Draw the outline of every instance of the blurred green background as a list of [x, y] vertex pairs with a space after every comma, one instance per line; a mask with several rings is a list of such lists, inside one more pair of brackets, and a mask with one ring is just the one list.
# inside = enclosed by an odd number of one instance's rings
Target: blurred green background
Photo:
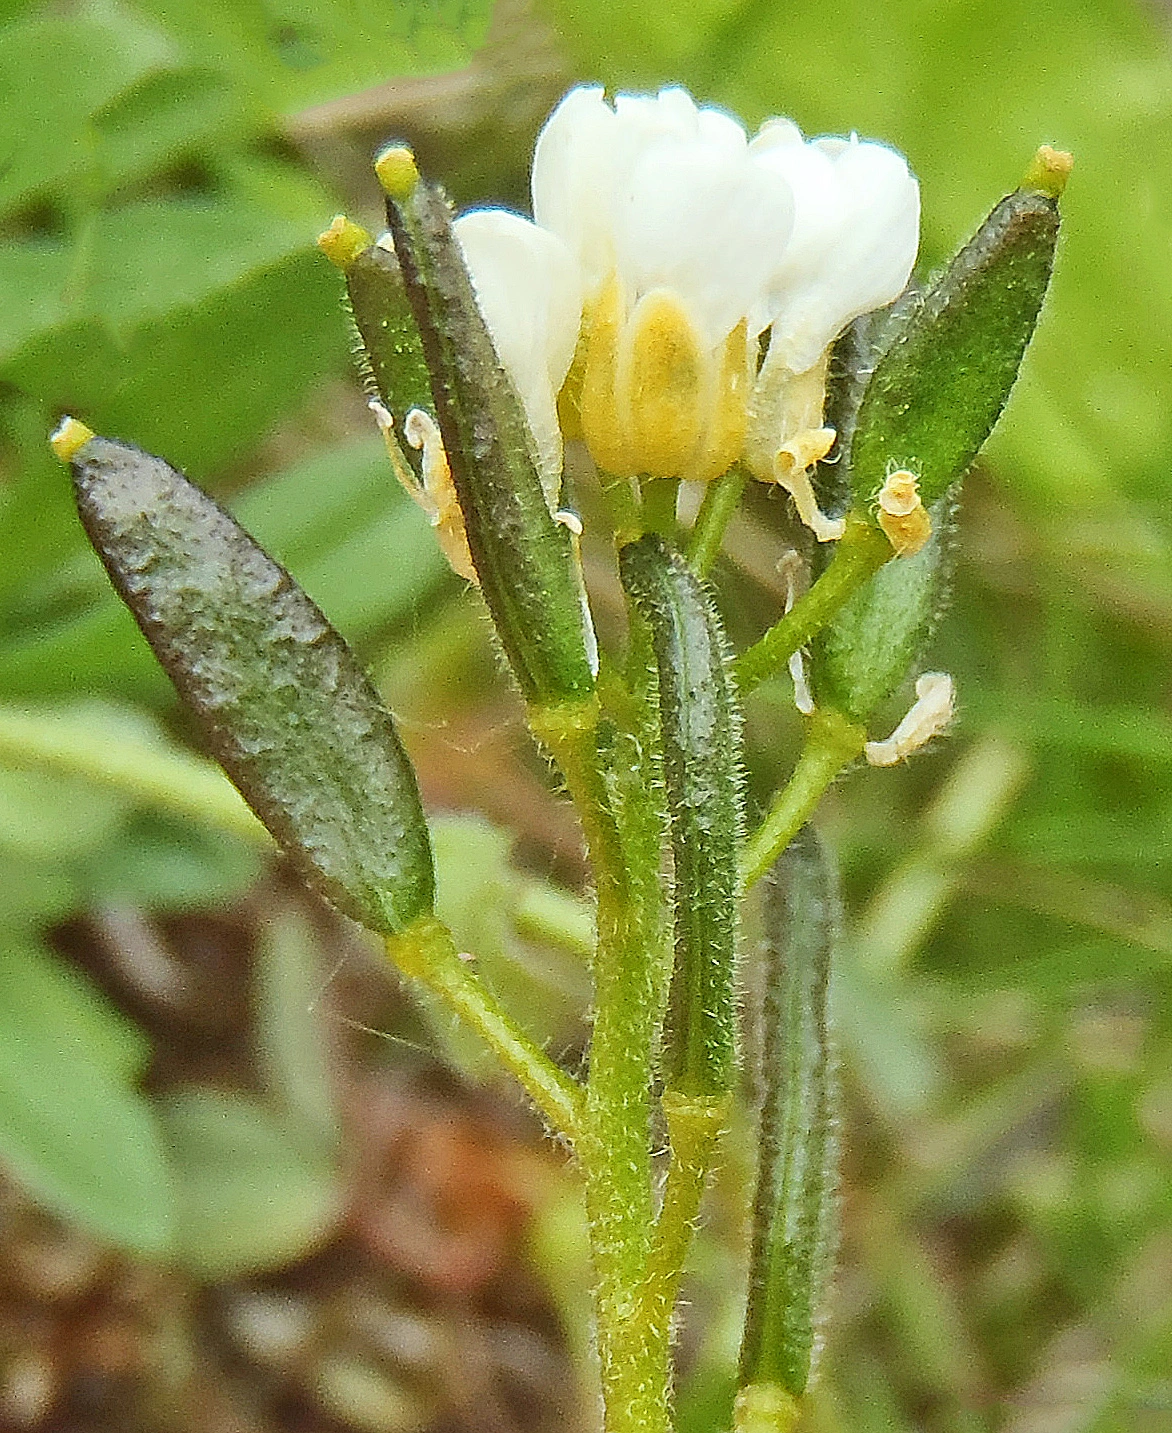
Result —
[[[805, 1426], [829, 1433], [1149, 1433], [1172, 1429], [1172, 519], [1172, 21], [1155, 0], [766, 0], [413, 0], [151, 0], [5, 4], [0, 29], [0, 1428], [43, 1430], [524, 1430], [589, 1426], [567, 1359], [583, 1363], [581, 1246], [571, 1182], [507, 1086], [477, 1090], [481, 1056], [390, 986], [362, 940], [299, 893], [225, 782], [196, 754], [169, 688], [86, 545], [44, 437], [62, 413], [167, 456], [230, 503], [356, 645], [397, 713], [434, 813], [444, 911], [500, 989], [569, 1064], [583, 1049], [588, 927], [576, 830], [529, 747], [476, 602], [444, 569], [424, 520], [394, 488], [353, 376], [338, 280], [312, 239], [339, 208], [378, 225], [368, 157], [380, 139], [404, 135], [460, 202], [524, 203], [529, 149], [547, 109], [576, 78], [642, 89], [677, 80], [755, 122], [785, 112], [810, 132], [859, 132], [902, 148], [923, 183], [925, 268], [942, 260], [1018, 177], [1040, 141], [1076, 152], [1055, 284], [1008, 415], [966, 486], [956, 590], [930, 658], [957, 678], [961, 715], [952, 737], [904, 770], [855, 772], [834, 791], [822, 818], [840, 853], [850, 917], [836, 995], [846, 1098], [843, 1256], [820, 1391]], [[735, 1139], [694, 1264], [679, 1406], [686, 1433], [725, 1426], [737, 1325], [747, 1153]], [[757, 492], [733, 525], [720, 584], [733, 631], [751, 636], [778, 611], [783, 507]], [[792, 761], [797, 727], [781, 683], [761, 690], [747, 714], [754, 790], [764, 797]], [[602, 631], [620, 626], [617, 590], [604, 552], [587, 549]]]

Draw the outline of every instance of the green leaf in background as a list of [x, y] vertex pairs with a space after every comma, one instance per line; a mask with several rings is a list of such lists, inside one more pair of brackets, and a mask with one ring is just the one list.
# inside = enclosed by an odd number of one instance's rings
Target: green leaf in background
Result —
[[[478, 816], [441, 814], [429, 821], [436, 868], [436, 913], [452, 932], [459, 949], [475, 954], [477, 974], [541, 1046], [557, 1048], [556, 1041], [577, 1038], [577, 1023], [589, 1002], [590, 990], [583, 953], [556, 953], [551, 949], [550, 926], [564, 924], [568, 904], [572, 920], [584, 913], [571, 897], [534, 878], [523, 878], [509, 862], [514, 837]], [[495, 1078], [500, 1070], [479, 1040], [463, 1029], [425, 991], [413, 991], [447, 1057], [457, 1067], [482, 1082]], [[518, 927], [524, 923], [523, 911], [552, 907], [555, 919], [543, 929], [539, 920], [528, 923], [539, 949], [518, 940]], [[587, 920], [586, 945], [592, 946], [592, 933]]]
[[162, 33], [119, 6], [90, 6], [77, 16], [22, 19], [0, 31], [0, 149], [5, 161], [0, 178], [0, 213], [74, 179], [90, 165], [89, 126], [94, 113], [147, 75], [175, 62], [178, 50]]
[[394, 76], [458, 68], [484, 38], [491, 9], [490, 0], [389, 0], [373, 4], [365, 0], [207, 0], [142, 0], [142, 10], [155, 15], [184, 46], [192, 57], [230, 74], [242, 91], [255, 95], [276, 110], [287, 111], [373, 86]]
[[159, 1107], [175, 1176], [177, 1257], [198, 1277], [213, 1281], [279, 1268], [305, 1255], [327, 1239], [341, 1213], [342, 1190], [332, 1160], [319, 1153], [309, 1153], [286, 1124], [245, 1096], [192, 1087], [163, 1098]]
[[371, 436], [322, 450], [249, 489], [233, 506], [237, 518], [288, 569], [349, 640], [358, 642], [404, 625], [428, 607], [442, 591], [457, 586], [425, 516], [412, 504], [393, 476], [382, 439]]
[[338, 1113], [331, 1062], [331, 1034], [321, 1005], [329, 977], [321, 946], [307, 917], [296, 910], [285, 910], [264, 929], [256, 956], [256, 1017], [258, 1058], [271, 1099], [280, 1107], [290, 1125], [300, 1128], [305, 1138], [327, 1154], [335, 1148], [338, 1138]]
[[10, 943], [0, 953], [0, 1158], [32, 1193], [60, 1215], [134, 1252], [154, 1257], [168, 1249], [171, 1235], [171, 1186], [155, 1119], [149, 1104], [128, 1083], [139, 1075], [148, 1053], [143, 1037], [74, 971], [66, 971], [42, 951]]
[[0, 850], [37, 860], [62, 861], [82, 855], [111, 840], [120, 825], [126, 803], [116, 794], [35, 770], [0, 770]]

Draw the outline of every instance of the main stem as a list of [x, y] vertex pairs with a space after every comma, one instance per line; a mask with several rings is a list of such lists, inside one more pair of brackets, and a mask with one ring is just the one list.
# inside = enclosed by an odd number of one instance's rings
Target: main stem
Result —
[[576, 1150], [584, 1171], [594, 1273], [598, 1345], [606, 1433], [670, 1433], [667, 1327], [653, 1316], [645, 1296], [653, 1225], [650, 1158], [651, 1060], [661, 991], [665, 930], [659, 872], [660, 832], [644, 744], [607, 722], [567, 721], [549, 710], [531, 714], [531, 724], [554, 754], [583, 822], [597, 893], [598, 935], [594, 966], [595, 1010], [584, 1118]]

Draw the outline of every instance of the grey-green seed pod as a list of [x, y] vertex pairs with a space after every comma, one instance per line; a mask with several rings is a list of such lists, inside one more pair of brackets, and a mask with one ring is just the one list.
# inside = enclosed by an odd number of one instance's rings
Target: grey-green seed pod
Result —
[[931, 510], [932, 535], [918, 553], [886, 563], [843, 607], [815, 638], [810, 649], [810, 679], [816, 702], [830, 705], [857, 722], [866, 722], [879, 705], [897, 690], [925, 648], [947, 600], [955, 526], [952, 500], [945, 496]]
[[992, 430], [1007, 401], [1047, 291], [1059, 229], [1058, 186], [1044, 192], [1031, 181], [1000, 202], [946, 269], [921, 293], [879, 359], [862, 400], [851, 437], [849, 462], [856, 510], [868, 510], [891, 472], [905, 468], [918, 475], [921, 501], [929, 507], [963, 476]]
[[748, 1303], [740, 1360], [740, 1387], [777, 1385], [796, 1399], [805, 1392], [814, 1364], [818, 1322], [833, 1266], [837, 1235], [836, 1081], [829, 1036], [828, 989], [839, 918], [836, 877], [830, 859], [810, 827], [804, 827], [764, 879], [764, 951], [766, 986], [764, 1007], [758, 1180], [754, 1208]]
[[674, 866], [675, 958], [663, 1044], [663, 1073], [667, 1090], [687, 1095], [716, 1096], [730, 1089], [735, 1063], [734, 967], [737, 929], [738, 853], [743, 821], [741, 798], [741, 726], [723, 629], [707, 592], [686, 563], [656, 536], [646, 536], [620, 552], [620, 573], [625, 590], [650, 632], [656, 660], [664, 771]]
[[452, 230], [449, 204], [437, 186], [420, 180], [409, 151], [391, 147], [375, 163], [387, 194], [388, 223], [425, 354], [435, 409], [476, 572], [503, 648], [526, 699], [540, 705], [582, 701], [593, 694], [596, 662], [591, 625], [569, 530], [551, 516], [531, 452], [532, 442], [519, 399], [498, 360]]
[[258, 816], [314, 888], [343, 912], [383, 935], [394, 934], [433, 908], [434, 882], [430, 844], [415, 779], [390, 715], [345, 643], [303, 591], [219, 505], [164, 461], [124, 444], [93, 436], [69, 453], [80, 517], [117, 590], [201, 726], [209, 747]]

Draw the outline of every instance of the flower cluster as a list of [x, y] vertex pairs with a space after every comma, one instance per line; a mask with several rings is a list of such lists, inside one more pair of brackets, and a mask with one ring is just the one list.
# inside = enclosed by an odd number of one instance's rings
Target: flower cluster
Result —
[[533, 221], [501, 209], [474, 209], [454, 226], [497, 352], [523, 403], [551, 506], [560, 485], [563, 435], [584, 438], [599, 468], [614, 474], [711, 479], [742, 457], [757, 477], [794, 487], [834, 440], [821, 418], [828, 347], [854, 317], [891, 302], [906, 284], [918, 248], [919, 189], [900, 154], [859, 138], [806, 140], [789, 120], [769, 120], [751, 140], [737, 120], [720, 110], [698, 107], [682, 88], [663, 89], [654, 97], [619, 95], [611, 106], [598, 87], [578, 87], [561, 100], [538, 139], [532, 171]]

